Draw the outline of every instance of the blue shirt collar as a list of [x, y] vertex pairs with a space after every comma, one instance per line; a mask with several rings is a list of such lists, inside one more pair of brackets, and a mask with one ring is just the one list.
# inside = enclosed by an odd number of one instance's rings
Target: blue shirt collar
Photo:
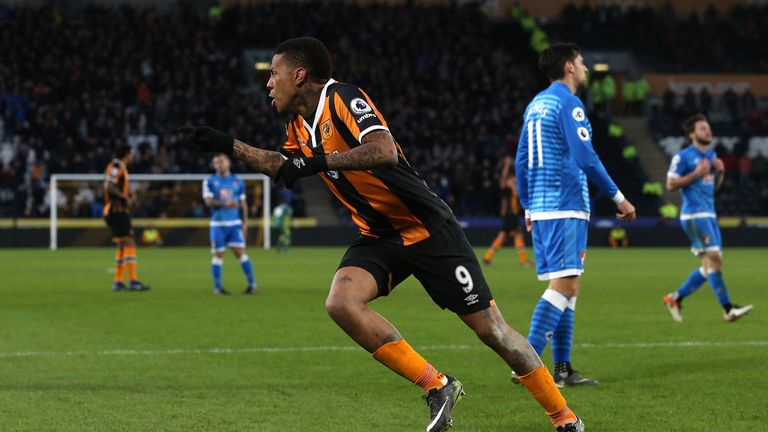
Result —
[[573, 94], [568, 86], [562, 82], [554, 81], [550, 86], [550, 88], [554, 89], [558, 89], [566, 92], [570, 94]]

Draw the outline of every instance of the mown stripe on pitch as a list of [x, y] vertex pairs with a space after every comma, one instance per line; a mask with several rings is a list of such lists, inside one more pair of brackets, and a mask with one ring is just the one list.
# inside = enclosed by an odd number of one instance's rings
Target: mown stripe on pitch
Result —
[[[233, 348], [183, 349], [153, 350], [127, 349], [60, 351], [30, 351], [0, 352], [0, 358], [49, 357], [98, 356], [151, 356], [201, 354], [237, 354], [260, 353], [280, 353], [350, 351], [363, 350], [359, 347], [349, 345], [345, 346], [271, 347]], [[768, 346], [768, 340], [753, 340], [751, 341], [688, 341], [666, 342], [602, 343], [585, 343], [575, 344], [576, 348], [599, 349], [677, 348], [715, 347], [731, 347]], [[472, 350], [488, 349], [480, 343], [471, 345], [430, 345], [416, 346], [418, 350], [431, 351]]]

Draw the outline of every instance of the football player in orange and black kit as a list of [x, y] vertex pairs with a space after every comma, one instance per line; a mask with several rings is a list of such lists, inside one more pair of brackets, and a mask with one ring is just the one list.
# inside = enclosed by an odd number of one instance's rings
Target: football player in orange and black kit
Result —
[[516, 177], [514, 173], [514, 160], [510, 157], [505, 157], [503, 161], [502, 171], [500, 180], [501, 202], [501, 215], [502, 221], [501, 228], [483, 258], [485, 264], [491, 264], [495, 254], [503, 245], [505, 241], [508, 237], [512, 237], [514, 241], [514, 245], [518, 255], [518, 260], [521, 267], [530, 267], [532, 263], [528, 260], [525, 248], [524, 236], [520, 228], [520, 211], [517, 190], [517, 184]]
[[360, 231], [360, 236], [347, 251], [334, 276], [326, 303], [328, 314], [350, 337], [386, 367], [424, 389], [431, 414], [426, 432], [445, 431], [452, 425], [451, 410], [464, 391], [461, 383], [453, 377], [443, 375], [408, 344], [390, 322], [367, 306], [376, 298], [387, 295], [411, 274], [418, 279], [436, 304], [455, 313], [518, 374], [532, 395], [546, 411], [557, 431], [583, 431], [583, 423], [569, 408], [548, 371], [526, 339], [508, 326], [497, 307], [472, 249], [450, 208], [431, 191], [421, 177], [409, 164], [401, 148], [394, 139], [382, 115], [367, 94], [356, 86], [331, 79], [331, 59], [326, 48], [318, 39], [303, 37], [284, 41], [275, 50], [268, 85], [272, 106], [280, 113], [290, 115], [286, 128], [287, 138], [281, 152], [263, 150], [244, 143], [227, 134], [205, 126], [187, 127], [179, 129], [201, 151], [227, 153], [245, 162], [256, 171], [269, 175], [291, 187], [298, 178], [318, 174], [337, 198], [346, 206]]
[[[116, 244], [115, 265], [115, 272], [113, 286], [113, 291], [148, 291], [150, 287], [140, 282], [137, 275], [136, 244], [134, 239], [130, 216], [130, 209], [134, 199], [129, 187], [129, 177], [127, 167], [131, 162], [133, 157], [130, 146], [123, 144], [116, 147], [113, 159], [106, 168], [104, 185], [105, 203], [103, 214], [105, 220], [112, 233], [112, 240]], [[125, 270], [129, 275], [129, 286], [125, 285], [123, 281]]]

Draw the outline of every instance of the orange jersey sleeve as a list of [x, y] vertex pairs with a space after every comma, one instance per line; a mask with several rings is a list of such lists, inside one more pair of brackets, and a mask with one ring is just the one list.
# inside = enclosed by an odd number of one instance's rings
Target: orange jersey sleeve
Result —
[[381, 114], [365, 92], [362, 90], [352, 85], [344, 85], [335, 93], [333, 102], [336, 115], [346, 126], [359, 143], [366, 134], [375, 130], [389, 130], [386, 122]]

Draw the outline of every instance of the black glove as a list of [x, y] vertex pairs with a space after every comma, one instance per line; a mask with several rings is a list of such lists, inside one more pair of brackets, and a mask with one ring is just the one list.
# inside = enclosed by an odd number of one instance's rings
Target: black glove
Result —
[[178, 128], [178, 132], [184, 134], [189, 141], [199, 150], [204, 152], [219, 153], [224, 153], [231, 156], [233, 152], [234, 138], [227, 134], [207, 126], [199, 126], [197, 127], [182, 127]]
[[293, 157], [289, 158], [281, 165], [276, 174], [275, 181], [283, 180], [287, 188], [292, 188], [296, 180], [300, 178], [312, 175], [318, 172], [327, 171], [328, 167], [327, 163], [326, 156], [316, 156], [311, 158], [299, 157]]

